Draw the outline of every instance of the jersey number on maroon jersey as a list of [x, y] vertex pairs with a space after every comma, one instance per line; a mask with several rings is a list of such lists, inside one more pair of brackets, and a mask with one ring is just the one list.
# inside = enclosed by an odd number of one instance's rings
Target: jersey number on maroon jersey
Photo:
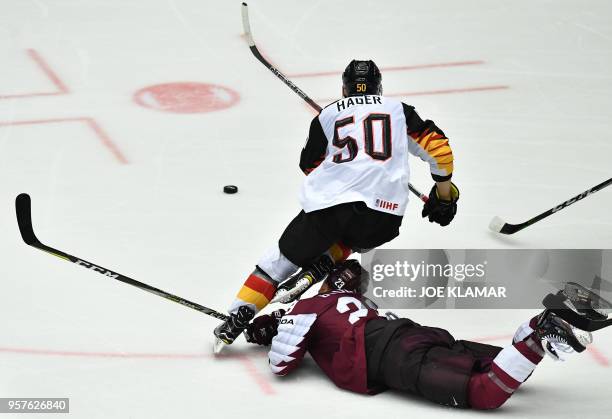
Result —
[[[391, 157], [392, 151], [391, 123], [389, 114], [373, 113], [363, 120], [363, 125], [364, 141], [366, 154], [376, 160], [384, 161]], [[350, 136], [340, 138], [339, 129], [348, 125], [354, 124], [354, 116], [335, 121], [335, 128], [333, 141], [333, 145], [341, 149], [347, 147], [349, 154], [347, 157], [343, 157], [342, 151], [333, 156], [334, 163], [343, 163], [351, 161], [355, 158], [359, 150], [356, 139]], [[374, 122], [380, 122], [382, 135], [382, 142], [381, 140], [382, 149], [378, 151], [375, 148], [375, 139]]]
[[342, 314], [347, 312], [352, 311], [349, 316], [348, 321], [352, 324], [356, 323], [359, 319], [368, 315], [368, 309], [363, 305], [361, 301], [353, 297], [344, 296], [338, 299], [336, 307], [337, 311]]

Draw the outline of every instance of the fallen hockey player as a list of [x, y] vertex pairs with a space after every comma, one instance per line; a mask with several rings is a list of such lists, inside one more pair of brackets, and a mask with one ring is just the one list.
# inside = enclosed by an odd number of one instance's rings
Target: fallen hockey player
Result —
[[[532, 373], [546, 354], [558, 360], [567, 351], [583, 352], [592, 339], [591, 333], [575, 328], [548, 309], [521, 325], [515, 333], [512, 343], [504, 348], [465, 340], [457, 340], [446, 330], [434, 327], [422, 326], [408, 319], [388, 319], [380, 316], [370, 301], [360, 293], [369, 276], [354, 259], [338, 263], [326, 279], [315, 297], [299, 300], [287, 314], [282, 310], [255, 318], [245, 331], [248, 342], [271, 346], [269, 357], [270, 367], [275, 374], [283, 376], [297, 368], [307, 351], [326, 374], [338, 387], [360, 393], [374, 394], [388, 388], [419, 395], [434, 402], [444, 405], [477, 409], [494, 409], [502, 406]], [[562, 300], [566, 311], [586, 324], [585, 311], [599, 318], [607, 317], [592, 309], [577, 310], [568, 297], [561, 292], [554, 297]], [[602, 320], [595, 330], [608, 323]]]

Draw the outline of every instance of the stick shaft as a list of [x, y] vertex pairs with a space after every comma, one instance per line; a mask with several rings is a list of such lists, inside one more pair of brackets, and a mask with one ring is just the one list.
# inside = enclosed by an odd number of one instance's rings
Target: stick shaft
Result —
[[[312, 107], [315, 111], [319, 112], [323, 109], [302, 90], [289, 79], [279, 70], [275, 67], [265, 58], [260, 53], [254, 41], [251, 30], [247, 3], [243, 2], [241, 10], [242, 15], [243, 27], [249, 48], [258, 61], [259, 61], [283, 82], [293, 91]], [[417, 190], [413, 185], [409, 183], [409, 190], [419, 197], [423, 202], [427, 202], [428, 197]]]
[[[612, 184], [612, 177], [586, 191], [581, 193], [566, 201], [551, 209], [551, 214], [560, 211], [568, 206], [573, 204], [582, 199], [593, 193], [598, 191]], [[539, 214], [542, 215], [544, 214]]]
[[415, 194], [417, 196], [418, 196], [421, 201], [426, 202], [430, 199], [429, 198], [427, 195], [425, 195], [415, 188], [412, 184], [408, 183], [409, 190]]
[[607, 180], [577, 195], [546, 211], [527, 221], [528, 225], [530, 225], [566, 208], [567, 207], [585, 198], [591, 194], [600, 190], [612, 184], [612, 178]]
[[555, 213], [560, 211], [573, 204], [602, 189], [612, 184], [612, 178], [611, 178], [579, 194], [544, 212], [523, 223], [517, 224], [510, 224], [506, 223], [500, 232], [506, 234], [512, 234], [525, 228]]
[[311, 106], [315, 111], [319, 112], [323, 109], [315, 102], [303, 91], [283, 74], [282, 72], [275, 67], [261, 55], [253, 39], [251, 30], [247, 4], [243, 2], [241, 10], [244, 31], [247, 38], [247, 42], [252, 53], [256, 58], [259, 61], [283, 82], [293, 91]]

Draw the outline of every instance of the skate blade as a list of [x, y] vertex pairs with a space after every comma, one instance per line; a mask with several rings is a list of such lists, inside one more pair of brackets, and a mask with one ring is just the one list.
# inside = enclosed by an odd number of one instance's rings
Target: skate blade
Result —
[[311, 288], [314, 283], [313, 281], [309, 281], [308, 285], [301, 284], [303, 285], [297, 285], [293, 288], [284, 293], [277, 293], [270, 302], [270, 304], [279, 302], [285, 304], [290, 303], [294, 301], [298, 298], [310, 288]]
[[580, 344], [586, 348], [591, 344], [593, 343], [593, 336], [591, 332], [585, 331], [582, 330], [572, 326], [572, 328], [573, 332]]
[[550, 342], [545, 339], [541, 339], [541, 343], [545, 353], [547, 355], [552, 359], [557, 362], [564, 362], [568, 361], [575, 352], [571, 346], [559, 343], [554, 343]]
[[290, 290], [286, 293], [275, 296], [270, 302], [270, 304], [279, 302], [283, 304], [287, 304], [292, 302], [302, 294], [302, 293], [306, 291], [300, 288], [295, 288], [291, 290]]
[[216, 337], [215, 336], [215, 340], [213, 344], [213, 354], [215, 355], [220, 355], [224, 348], [227, 344], [222, 340]]

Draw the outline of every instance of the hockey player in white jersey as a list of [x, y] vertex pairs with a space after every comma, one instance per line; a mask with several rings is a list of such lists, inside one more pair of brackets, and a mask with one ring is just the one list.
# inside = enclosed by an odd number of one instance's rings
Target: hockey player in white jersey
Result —
[[275, 295], [279, 298], [285, 292], [286, 298], [281, 302], [288, 302], [316, 282], [322, 280], [336, 262], [344, 260], [353, 252], [375, 248], [397, 237], [409, 197], [408, 183], [410, 179], [409, 154], [416, 155], [429, 164], [434, 183], [421, 215], [443, 226], [448, 225], [455, 216], [459, 191], [450, 180], [453, 172], [453, 155], [448, 140], [442, 131], [430, 120], [423, 121], [412, 107], [392, 98], [382, 96], [381, 74], [374, 62], [353, 60], [343, 73], [343, 98], [327, 106], [311, 122], [308, 139], [301, 153], [299, 166], [306, 175], [300, 194], [301, 211], [290, 223], [276, 244], [265, 253], [245, 282], [229, 309], [230, 318], [215, 329], [218, 344], [231, 344], [259, 310], [266, 306]]

